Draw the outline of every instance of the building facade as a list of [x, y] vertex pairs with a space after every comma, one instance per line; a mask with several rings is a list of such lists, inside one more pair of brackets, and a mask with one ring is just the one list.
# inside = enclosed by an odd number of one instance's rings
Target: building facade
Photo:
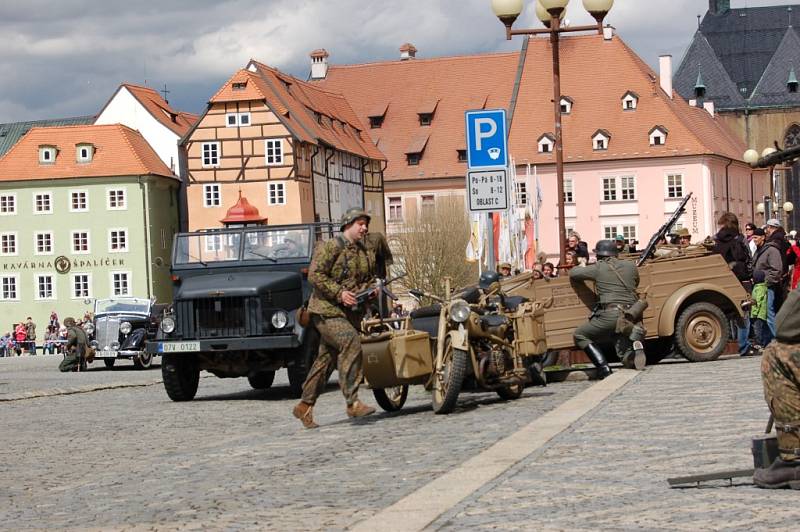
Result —
[[2, 329], [29, 316], [42, 326], [54, 309], [62, 319], [67, 316], [81, 316], [92, 307], [85, 300], [118, 296], [153, 297], [162, 302], [171, 301], [172, 288], [169, 272], [173, 234], [178, 230], [178, 190], [180, 183], [139, 133], [121, 125], [32, 128], [0, 161], [0, 312]]
[[373, 213], [373, 227], [381, 232], [384, 228], [382, 175], [385, 158], [363, 131], [363, 127], [345, 99], [339, 94], [322, 90], [261, 63], [252, 60], [246, 68], [235, 73], [210, 100], [206, 111], [182, 141], [186, 162], [185, 182], [188, 211], [188, 230], [220, 227], [228, 209], [236, 203], [240, 195], [246, 197], [270, 225], [313, 222], [338, 221], [347, 209], [355, 206], [364, 207]]

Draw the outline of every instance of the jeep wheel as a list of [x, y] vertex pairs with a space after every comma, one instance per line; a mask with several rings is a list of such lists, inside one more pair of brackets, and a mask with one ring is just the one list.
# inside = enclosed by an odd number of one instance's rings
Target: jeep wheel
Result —
[[197, 391], [199, 380], [199, 370], [195, 357], [191, 355], [164, 355], [162, 362], [162, 376], [165, 389], [170, 399], [174, 401], [189, 401], [193, 399]]
[[703, 302], [693, 304], [682, 311], [677, 321], [675, 338], [678, 348], [685, 358], [693, 362], [703, 362], [717, 359], [725, 349], [730, 333], [730, 327], [728, 319], [719, 307], [713, 304]]
[[452, 412], [455, 408], [465, 375], [468, 357], [468, 353], [464, 350], [452, 348], [449, 337], [445, 341], [441, 367], [435, 369], [432, 396], [432, 404], [435, 414], [446, 414]]
[[133, 360], [134, 366], [138, 369], [149, 369], [152, 365], [153, 357], [152, 353], [141, 352], [140, 354], [133, 356]]
[[409, 387], [408, 385], [401, 385], [396, 387], [381, 389], [372, 389], [376, 401], [383, 410], [387, 412], [392, 412], [399, 411], [404, 405], [407, 398]]
[[299, 398], [302, 393], [302, 388], [309, 371], [318, 354], [319, 346], [319, 332], [313, 327], [309, 327], [306, 332], [303, 345], [293, 351], [293, 360], [287, 368], [290, 390], [290, 395], [295, 398]]
[[106, 358], [102, 360], [104, 361], [105, 367], [110, 369], [114, 367], [116, 359], [110, 358]]
[[268, 389], [272, 386], [274, 379], [275, 375], [275, 371], [263, 371], [247, 376], [248, 380], [252, 388], [258, 390], [263, 390]]

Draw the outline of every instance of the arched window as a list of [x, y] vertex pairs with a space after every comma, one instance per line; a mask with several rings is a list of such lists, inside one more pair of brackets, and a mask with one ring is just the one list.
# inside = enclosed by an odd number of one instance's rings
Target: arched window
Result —
[[800, 125], [796, 124], [792, 124], [787, 130], [784, 141], [784, 148], [786, 149], [797, 146], [800, 146]]

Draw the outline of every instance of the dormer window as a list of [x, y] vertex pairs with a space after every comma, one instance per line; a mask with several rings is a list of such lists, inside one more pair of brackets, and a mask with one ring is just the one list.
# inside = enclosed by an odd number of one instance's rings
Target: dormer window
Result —
[[574, 102], [571, 98], [565, 96], [561, 98], [560, 103], [560, 109], [562, 114], [570, 114], [573, 106]]
[[370, 124], [370, 128], [375, 129], [381, 128], [383, 123], [388, 106], [388, 103], [383, 103], [370, 110], [367, 116], [368, 116]]
[[419, 122], [421, 126], [427, 126], [431, 125], [433, 117], [433, 113], [420, 113], [419, 116]]
[[407, 159], [407, 164], [410, 166], [418, 165], [427, 144], [429, 133], [425, 132], [420, 134], [413, 138], [405, 152]]
[[382, 125], [384, 120], [384, 116], [372, 116], [370, 117], [369, 118], [370, 124], [370, 128], [375, 129], [379, 129]]
[[466, 149], [459, 149], [458, 151], [457, 149], [458, 158], [458, 162], [467, 162], [467, 153]]
[[419, 165], [419, 164], [421, 157], [421, 153], [410, 153], [405, 155], [407, 155], [407, 164], [410, 166], [414, 166]]
[[793, 66], [790, 70], [789, 78], [787, 82], [787, 86], [788, 92], [793, 93], [798, 93], [798, 85], [799, 85], [797, 77]]
[[438, 105], [438, 99], [436, 100], [432, 100], [425, 103], [419, 108], [417, 112], [419, 119], [420, 126], [427, 126], [431, 125], [436, 109]]
[[636, 109], [638, 105], [638, 100], [639, 98], [637, 94], [631, 91], [627, 91], [622, 98], [622, 106], [624, 111], [631, 111]]
[[76, 158], [77, 162], [82, 163], [86, 163], [91, 161], [93, 157], [94, 151], [94, 146], [90, 144], [78, 144], [76, 147]]
[[592, 145], [594, 151], [604, 151], [608, 149], [609, 143], [611, 136], [606, 130], [599, 129], [592, 137]]
[[39, 146], [39, 164], [54, 164], [56, 158], [57, 152], [57, 148], [53, 146]]
[[539, 138], [538, 143], [538, 153], [552, 153], [554, 148], [555, 139], [550, 133], [546, 133]]
[[662, 126], [655, 126], [649, 133], [649, 142], [651, 146], [660, 146], [665, 144], [668, 132], [666, 128]]
[[246, 90], [247, 82], [235, 82], [233, 83], [232, 84], [232, 90], [235, 91], [242, 91]]

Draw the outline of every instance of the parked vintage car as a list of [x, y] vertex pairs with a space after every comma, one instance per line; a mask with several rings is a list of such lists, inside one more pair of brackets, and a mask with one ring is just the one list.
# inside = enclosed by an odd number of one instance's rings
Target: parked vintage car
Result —
[[166, 306], [165, 304], [156, 304], [155, 299], [147, 299], [131, 297], [115, 297], [107, 299], [99, 299], [94, 302], [94, 320], [92, 326], [88, 328], [90, 345], [95, 348], [95, 359], [102, 360], [108, 369], [113, 367], [117, 359], [132, 359], [135, 366], [140, 369], [151, 368], [154, 356], [144, 350], [146, 341], [155, 337], [158, 329], [158, 322]]
[[310, 287], [306, 279], [315, 243], [334, 237], [339, 228], [333, 224], [318, 223], [280, 226], [247, 227], [203, 231], [177, 234], [174, 242], [171, 273], [174, 285], [174, 306], [162, 319], [158, 336], [147, 344], [148, 353], [162, 355], [162, 372], [166, 393], [174, 401], [193, 400], [198, 387], [200, 371], [204, 370], [222, 378], [247, 377], [252, 388], [263, 389], [271, 387], [277, 369], [287, 368], [291, 394], [298, 395], [318, 348], [318, 334], [314, 328], [304, 328], [296, 319], [297, 311], [309, 297]]

